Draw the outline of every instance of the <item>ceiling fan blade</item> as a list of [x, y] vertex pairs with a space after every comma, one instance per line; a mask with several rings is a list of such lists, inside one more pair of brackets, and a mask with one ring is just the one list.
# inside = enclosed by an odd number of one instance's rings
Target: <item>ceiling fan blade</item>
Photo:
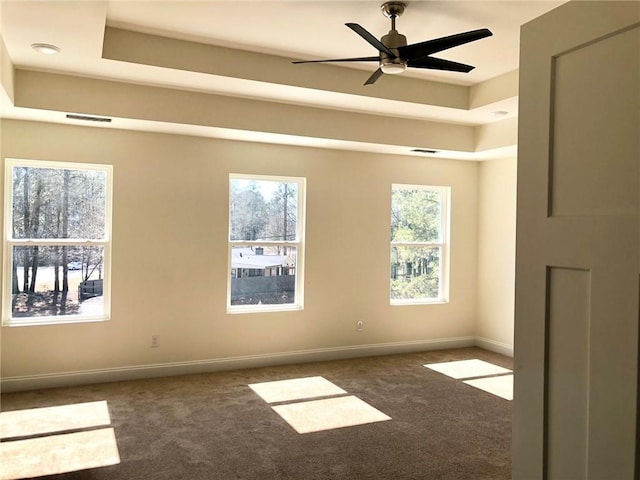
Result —
[[378, 50], [385, 53], [393, 58], [397, 58], [396, 54], [395, 54], [375, 37], [360, 25], [355, 23], [346, 23], [345, 25], [350, 28]]
[[484, 28], [435, 39], [398, 48], [401, 57], [405, 59], [415, 59], [420, 58], [467, 43], [482, 39], [493, 35], [490, 30]]
[[430, 69], [450, 71], [468, 73], [476, 67], [469, 65], [433, 57], [425, 57], [418, 59], [408, 61], [407, 67]]
[[362, 57], [352, 58], [336, 59], [320, 60], [298, 61], [292, 61], [293, 64], [311, 63], [332, 62], [356, 62], [373, 61], [380, 62], [380, 56], [372, 56], [370, 57]]
[[383, 73], [381, 69], [382, 68], [378, 68], [367, 80], [364, 84], [365, 85], [369, 85], [374, 84]]

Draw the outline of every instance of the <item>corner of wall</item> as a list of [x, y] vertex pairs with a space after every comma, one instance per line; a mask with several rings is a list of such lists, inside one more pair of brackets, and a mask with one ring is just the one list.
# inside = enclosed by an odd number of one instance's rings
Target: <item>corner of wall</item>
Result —
[[[6, 95], [12, 104], [14, 103], [14, 67], [7, 50], [2, 36], [0, 33], [0, 83]], [[2, 102], [0, 99], [0, 107], [2, 106]]]
[[517, 162], [515, 158], [485, 161], [480, 164], [478, 198], [478, 305], [476, 319], [476, 340], [478, 346], [507, 355], [513, 355], [515, 267], [516, 184]]

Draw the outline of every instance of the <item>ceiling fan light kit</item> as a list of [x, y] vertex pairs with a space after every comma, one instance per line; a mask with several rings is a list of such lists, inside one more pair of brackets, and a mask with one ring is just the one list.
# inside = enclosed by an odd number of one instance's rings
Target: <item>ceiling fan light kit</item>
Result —
[[379, 67], [367, 80], [364, 85], [374, 84], [382, 74], [396, 74], [404, 72], [408, 67], [451, 71], [467, 73], [476, 67], [430, 56], [438, 52], [493, 35], [491, 31], [485, 28], [452, 35], [414, 44], [408, 46], [406, 37], [396, 30], [396, 19], [403, 14], [406, 7], [404, 2], [391, 1], [381, 4], [381, 10], [383, 15], [391, 19], [391, 30], [379, 40], [357, 23], [344, 24], [379, 51], [379, 56], [322, 60], [294, 61], [293, 64], [332, 62], [358, 62], [375, 61], [379, 63]]
[[379, 40], [393, 52], [396, 56], [391, 56], [384, 52], [380, 52], [380, 68], [384, 74], [396, 74], [404, 72], [408, 66], [406, 60], [400, 58], [394, 50], [407, 45], [407, 38], [396, 30], [396, 18], [402, 15], [407, 4], [400, 2], [387, 2], [381, 5], [382, 14], [391, 19], [391, 30]]

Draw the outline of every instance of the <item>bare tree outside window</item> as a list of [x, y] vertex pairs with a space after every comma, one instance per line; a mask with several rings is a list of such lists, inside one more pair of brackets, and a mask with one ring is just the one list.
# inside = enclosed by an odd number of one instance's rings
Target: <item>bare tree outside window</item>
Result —
[[232, 311], [250, 311], [249, 306], [260, 309], [266, 306], [287, 305], [301, 307], [302, 303], [300, 284], [300, 258], [303, 245], [303, 197], [304, 179], [238, 175], [230, 175], [230, 213], [229, 236], [230, 273], [229, 306]]
[[19, 160], [7, 160], [7, 174], [12, 179], [8, 193], [11, 235], [4, 240], [8, 259], [5, 263], [5, 300], [10, 297], [10, 311], [3, 312], [3, 322], [12, 323], [18, 319], [23, 321], [36, 320], [40, 323], [46, 317], [63, 317], [74, 321], [82, 317], [104, 317], [108, 311], [104, 304], [105, 278], [108, 264], [110, 212], [110, 183], [111, 167], [107, 166]]

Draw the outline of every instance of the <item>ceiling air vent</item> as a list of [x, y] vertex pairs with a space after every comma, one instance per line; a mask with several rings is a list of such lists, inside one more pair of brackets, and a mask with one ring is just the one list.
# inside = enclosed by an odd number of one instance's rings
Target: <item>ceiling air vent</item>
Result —
[[76, 120], [98, 122], [110, 123], [113, 120], [110, 118], [102, 117], [98, 117], [86, 115], [68, 114], [67, 113], [66, 118], [74, 120]]
[[439, 152], [437, 150], [423, 149], [412, 149], [411, 151], [416, 153], [429, 154], [435, 154]]

